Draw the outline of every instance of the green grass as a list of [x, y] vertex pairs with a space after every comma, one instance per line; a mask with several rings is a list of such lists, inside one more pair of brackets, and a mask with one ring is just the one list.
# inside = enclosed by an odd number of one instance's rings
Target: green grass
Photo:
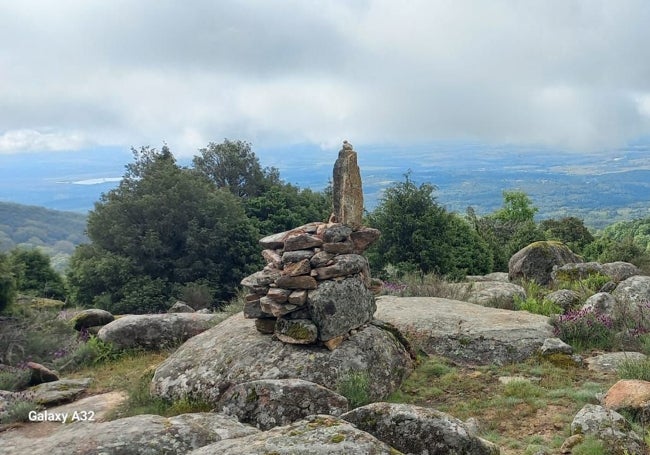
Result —
[[347, 398], [350, 409], [362, 406], [370, 402], [370, 383], [368, 373], [361, 371], [355, 371], [343, 374], [339, 379], [336, 386], [338, 393]]
[[646, 381], [650, 381], [650, 359], [639, 360], [641, 361], [626, 360], [619, 366], [617, 370], [618, 374], [621, 379], [634, 379]]

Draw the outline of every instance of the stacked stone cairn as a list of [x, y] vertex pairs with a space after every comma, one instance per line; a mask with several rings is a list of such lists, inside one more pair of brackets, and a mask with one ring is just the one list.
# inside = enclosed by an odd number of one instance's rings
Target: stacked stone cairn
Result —
[[263, 250], [262, 254], [267, 264], [263, 269], [243, 279], [241, 284], [250, 290], [244, 306], [244, 317], [255, 319], [256, 330], [268, 334], [275, 334], [280, 341], [292, 344], [311, 344], [322, 343], [329, 349], [333, 350], [354, 330], [371, 321], [376, 308], [374, 295], [371, 289], [371, 277], [367, 261], [361, 253], [381, 236], [378, 230], [361, 226], [363, 202], [359, 169], [356, 163], [356, 154], [349, 143], [345, 142], [334, 167], [334, 212], [329, 222], [313, 222], [288, 231], [271, 235], [259, 240]]

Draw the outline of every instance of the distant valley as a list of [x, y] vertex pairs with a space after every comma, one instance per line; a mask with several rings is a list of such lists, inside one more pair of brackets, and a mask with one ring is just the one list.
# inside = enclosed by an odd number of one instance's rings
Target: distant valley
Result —
[[[503, 190], [519, 189], [525, 191], [540, 210], [539, 219], [575, 216], [582, 217], [590, 228], [599, 229], [614, 222], [650, 216], [650, 147], [644, 144], [600, 154], [576, 154], [512, 147], [488, 147], [470, 144], [443, 143], [416, 147], [366, 147], [358, 149], [367, 209], [373, 209], [381, 197], [381, 192], [392, 182], [403, 180], [405, 172], [411, 171], [411, 179], [417, 183], [430, 182], [438, 187], [436, 194], [438, 202], [450, 210], [462, 213], [471, 205], [480, 214], [490, 213], [501, 205]], [[0, 155], [0, 201], [42, 206], [53, 209], [87, 213], [103, 193], [115, 187], [127, 164], [132, 160], [130, 150], [100, 149], [79, 153], [65, 152], [18, 155]], [[312, 146], [292, 146], [283, 148], [255, 150], [263, 166], [276, 166], [285, 181], [318, 190], [324, 188], [331, 178], [332, 167], [337, 155], [337, 151], [324, 151]], [[179, 159], [181, 165], [190, 165], [190, 159]], [[320, 157], [315, 163], [313, 156]]]

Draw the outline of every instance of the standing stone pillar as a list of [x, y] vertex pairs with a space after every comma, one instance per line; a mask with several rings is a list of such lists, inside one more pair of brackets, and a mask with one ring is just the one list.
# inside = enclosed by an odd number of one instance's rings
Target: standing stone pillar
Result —
[[357, 154], [353, 149], [352, 145], [348, 141], [344, 141], [334, 166], [333, 175], [333, 206], [336, 222], [349, 226], [355, 230], [361, 227], [362, 223], [363, 209], [363, 196], [361, 179], [359, 167], [357, 163]]

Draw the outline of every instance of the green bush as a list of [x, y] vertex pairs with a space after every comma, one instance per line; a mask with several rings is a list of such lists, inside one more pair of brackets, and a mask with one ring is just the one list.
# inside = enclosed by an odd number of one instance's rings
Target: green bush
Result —
[[546, 316], [550, 316], [554, 314], [562, 314], [563, 310], [560, 306], [549, 300], [545, 299], [538, 300], [530, 297], [522, 300], [519, 296], [514, 296], [515, 308], [518, 310], [527, 311], [531, 313], [538, 314]]
[[570, 344], [577, 350], [583, 350], [592, 348], [601, 349], [611, 349], [615, 343], [615, 335], [613, 329], [613, 320], [608, 316], [592, 310], [579, 310], [577, 311], [570, 311], [563, 315], [552, 318], [551, 322], [554, 327], [556, 336]]
[[30, 380], [31, 374], [29, 370], [23, 369], [19, 369], [14, 371], [0, 371], [0, 390], [11, 391], [19, 391], [25, 389], [28, 385]]

